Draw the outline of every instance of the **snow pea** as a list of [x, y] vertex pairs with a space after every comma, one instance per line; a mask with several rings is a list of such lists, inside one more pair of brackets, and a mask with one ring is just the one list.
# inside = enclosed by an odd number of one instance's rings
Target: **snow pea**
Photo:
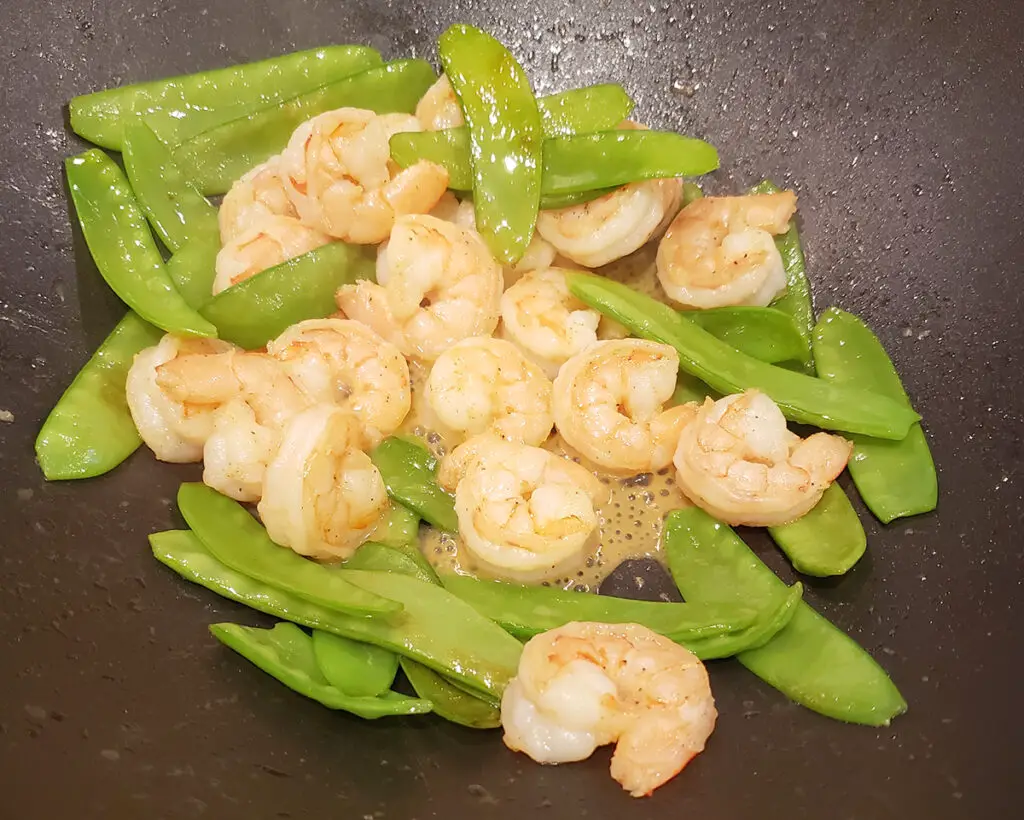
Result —
[[387, 592], [385, 597], [402, 602], [406, 609], [392, 618], [365, 618], [348, 615], [313, 604], [276, 587], [255, 580], [220, 563], [191, 531], [169, 531], [149, 536], [155, 558], [181, 576], [227, 598], [288, 621], [379, 646], [423, 664], [487, 698], [498, 699], [517, 668], [521, 645], [502, 629], [441, 588], [396, 574], [340, 570], [349, 581], [357, 576], [369, 580], [361, 582]]
[[71, 129], [82, 138], [108, 149], [121, 150], [124, 126], [136, 118], [161, 110], [172, 110], [176, 118], [186, 124], [191, 116], [226, 106], [262, 105], [298, 94], [381, 59], [375, 50], [363, 46], [332, 46], [298, 52], [257, 62], [119, 87], [76, 97], [69, 102]]
[[533, 238], [540, 198], [543, 132], [540, 112], [525, 72], [509, 51], [492, 36], [473, 26], [453, 24], [439, 37], [438, 50], [442, 65], [460, 102], [470, 135], [476, 227], [496, 258], [507, 265], [518, 261]]
[[373, 533], [373, 540], [388, 547], [401, 547], [416, 545], [418, 539], [420, 518], [417, 513], [401, 504], [393, 501]]
[[698, 184], [690, 182], [684, 182], [682, 186], [682, 192], [681, 207], [684, 207], [701, 198], [704, 196], [703, 191]]
[[256, 519], [237, 502], [200, 483], [182, 483], [179, 488], [177, 502], [181, 513], [192, 530], [217, 559], [231, 568], [326, 608], [360, 616], [391, 616], [403, 609], [400, 603], [365, 591], [349, 582], [338, 573], [273, 542]]
[[790, 360], [807, 361], [810, 356], [810, 350], [792, 316], [788, 313], [772, 308], [737, 306], [683, 312], [684, 317], [694, 322], [713, 335], [745, 354], [761, 361], [771, 364]]
[[369, 644], [315, 629], [312, 633], [312, 647], [317, 665], [323, 675], [332, 686], [348, 695], [364, 697], [376, 697], [388, 691], [394, 682], [398, 667], [398, 657], [391, 651]]
[[200, 308], [211, 299], [212, 287], [216, 272], [216, 258], [221, 246], [219, 230], [215, 224], [199, 231], [181, 246], [166, 263], [166, 269], [179, 292], [188, 304], [194, 308]]
[[221, 338], [248, 349], [260, 348], [287, 328], [303, 320], [328, 316], [336, 311], [334, 296], [339, 287], [359, 279], [373, 279], [375, 259], [369, 249], [340, 242], [333, 242], [257, 274], [219, 293], [202, 306], [200, 313], [215, 326]]
[[[937, 477], [934, 464], [922, 426], [917, 422], [902, 441], [894, 442], [859, 436], [852, 436], [855, 445], [848, 468], [862, 498], [870, 510], [885, 524], [897, 518], [931, 511], [936, 508], [938, 493]], [[889, 397], [910, 408], [910, 401], [883, 346], [867, 326], [857, 317], [833, 307], [824, 312], [814, 331], [814, 350], [820, 377], [829, 383], [861, 387]]]
[[390, 547], [378, 542], [367, 542], [361, 546], [343, 566], [347, 569], [355, 569], [402, 573], [428, 583], [436, 584], [440, 583], [437, 574], [415, 544], [399, 547]]
[[93, 149], [66, 160], [66, 170], [71, 197], [89, 250], [103, 278], [119, 297], [143, 319], [169, 332], [189, 336], [216, 336], [216, 328], [185, 303], [169, 278], [159, 250], [125, 176], [112, 159], [100, 150]]
[[94, 477], [110, 471], [135, 451], [141, 442], [124, 397], [126, 377], [136, 353], [157, 343], [163, 335], [161, 331], [129, 311], [83, 367], [46, 418], [35, 442], [36, 457], [45, 478], [51, 481]]
[[501, 727], [500, 709], [480, 698], [454, 685], [438, 673], [408, 658], [402, 658], [400, 662], [402, 669], [418, 696], [430, 702], [433, 707], [433, 713], [451, 722], [473, 729], [489, 729]]
[[802, 596], [802, 586], [796, 585], [785, 600], [776, 602], [762, 611], [736, 602], [723, 605], [642, 601], [551, 588], [486, 581], [463, 575], [444, 575], [441, 580], [445, 588], [522, 640], [573, 621], [589, 621], [607, 623], [639, 623], [685, 646], [703, 659], [728, 657], [746, 649], [762, 645], [787, 624]]
[[153, 230], [169, 250], [176, 251], [191, 238], [205, 231], [217, 230], [217, 211], [191, 184], [186, 175], [174, 160], [169, 150], [142, 120], [129, 122], [125, 127], [123, 157], [126, 172], [133, 191]]
[[430, 713], [432, 705], [428, 700], [413, 698], [390, 691], [381, 696], [359, 696], [342, 691], [330, 683], [319, 668], [310, 636], [297, 626], [287, 622], [282, 622], [269, 629], [247, 627], [231, 623], [212, 624], [209, 628], [215, 638], [291, 689], [332, 709], [347, 711], [367, 719]]
[[866, 536], [862, 525], [845, 492], [839, 484], [834, 483], [827, 488], [818, 504], [810, 511], [794, 522], [768, 528], [771, 537], [789, 559], [796, 570], [804, 574], [819, 577], [842, 575], [854, 566], [866, 550]]
[[[884, 670], [856, 642], [802, 601], [789, 624], [764, 646], [738, 654], [741, 664], [791, 699], [825, 716], [853, 723], [882, 726], [907, 709], [906, 702]], [[663, 541], [670, 571], [686, 600], [715, 602], [734, 601], [750, 605], [775, 600], [786, 587], [728, 527], [695, 507], [671, 512], [666, 519]]]
[[423, 60], [400, 60], [355, 74], [283, 101], [273, 103], [231, 121], [218, 125], [183, 142], [174, 148], [173, 155], [181, 167], [189, 169], [191, 180], [204, 195], [226, 193], [235, 181], [255, 166], [283, 150], [294, 130], [305, 121], [324, 112], [344, 107], [365, 108], [381, 113], [412, 112], [421, 96], [436, 79], [433, 69]]
[[430, 524], [446, 532], [458, 533], [458, 521], [454, 506], [454, 497], [439, 486], [436, 480], [437, 462], [426, 447], [415, 438], [402, 436], [390, 436], [369, 454], [380, 472], [390, 497], [395, 501], [409, 507]]
[[758, 361], [732, 348], [661, 302], [632, 290], [626, 286], [592, 274], [573, 272], [566, 274], [571, 292], [583, 302], [615, 319], [636, 335], [671, 345], [680, 353], [680, 368], [724, 394], [739, 392], [749, 388], [758, 388], [774, 399], [788, 419], [829, 429], [860, 433], [886, 439], [902, 439], [919, 417], [913, 410], [888, 397], [850, 386], [837, 385]]
[[[794, 217], [787, 232], [774, 238], [775, 244], [781, 255], [786, 275], [787, 285], [785, 293], [774, 302], [771, 306], [792, 316], [801, 335], [808, 353], [807, 357], [801, 359], [804, 371], [811, 376], [815, 374], [813, 358], [811, 354], [811, 341], [815, 320], [811, 288], [806, 273], [806, 266], [798, 227]], [[749, 191], [754, 194], [778, 193], [781, 189], [769, 180], [764, 180]]]

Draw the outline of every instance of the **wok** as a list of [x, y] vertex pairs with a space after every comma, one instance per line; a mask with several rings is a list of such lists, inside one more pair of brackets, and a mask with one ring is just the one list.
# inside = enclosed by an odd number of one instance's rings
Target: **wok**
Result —
[[[1022, 581], [1022, 438], [1021, 299], [1024, 78], [1021, 43], [1024, 7], [1016, 0], [879, 3], [835, 0], [801, 3], [522, 0], [374, 2], [64, 0], [0, 5], [4, 66], [0, 168], [0, 407], [14, 416], [0, 425], [0, 815], [21, 818], [488, 817], [699, 818], [980, 818], [1011, 817], [1020, 788], [1022, 633], [1015, 619]], [[107, 478], [47, 486], [32, 459], [32, 439], [48, 409], [123, 309], [102, 284], [69, 220], [60, 160], [82, 147], [65, 127], [65, 102], [76, 94], [114, 84], [245, 61], [327, 42], [368, 42], [389, 56], [433, 54], [435, 36], [455, 20], [485, 26], [514, 49], [542, 93], [597, 81], [623, 81], [646, 122], [710, 139], [721, 151], [722, 169], [705, 181], [712, 191], [735, 192], [765, 176], [795, 187], [818, 309], [836, 303], [861, 315], [880, 333], [924, 419], [941, 476], [939, 511], [883, 528], [868, 515], [869, 553], [845, 579], [810, 583], [807, 598], [882, 661], [910, 703], [909, 713], [881, 730], [837, 724], [794, 705], [732, 662], [715, 662], [710, 669], [721, 720], [705, 754], [649, 800], [630, 800], [607, 775], [607, 750], [585, 763], [545, 769], [504, 749], [497, 733], [473, 733], [432, 718], [366, 722], [307, 703], [214, 642], [207, 623], [255, 616], [177, 579], [152, 559], [144, 536], [177, 523], [171, 499], [179, 481], [197, 471], [157, 465], [144, 449]], [[788, 580], [792, 575], [767, 544], [753, 542]]]

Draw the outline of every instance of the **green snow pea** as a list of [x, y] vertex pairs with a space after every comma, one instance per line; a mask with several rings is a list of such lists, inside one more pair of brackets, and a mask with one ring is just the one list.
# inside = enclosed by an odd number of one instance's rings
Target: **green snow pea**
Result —
[[385, 544], [371, 541], [363, 544], [343, 566], [347, 569], [355, 569], [402, 573], [428, 583], [436, 584], [440, 583], [436, 573], [415, 544], [396, 547], [386, 546]]
[[484, 700], [454, 685], [438, 673], [408, 658], [402, 658], [400, 662], [403, 671], [419, 697], [429, 700], [433, 707], [433, 713], [451, 722], [473, 729], [489, 729], [501, 727], [500, 709]]
[[195, 534], [217, 559], [233, 569], [326, 608], [360, 616], [391, 616], [403, 609], [401, 604], [384, 596], [378, 596], [348, 582], [341, 574], [274, 543], [260, 524], [238, 503], [201, 483], [183, 483], [179, 488], [177, 500], [180, 511]]
[[588, 621], [604, 623], [639, 623], [685, 646], [703, 659], [726, 657], [767, 642], [789, 621], [802, 596], [802, 586], [796, 585], [785, 598], [765, 607], [763, 612], [737, 602], [721, 605], [640, 601], [546, 587], [527, 586], [487, 581], [460, 575], [446, 575], [441, 578], [445, 588], [522, 640], [573, 621]]
[[373, 645], [315, 629], [312, 633], [312, 647], [317, 665], [329, 684], [347, 695], [366, 697], [376, 697], [388, 691], [394, 682], [398, 667], [398, 657], [393, 652]]
[[216, 327], [221, 338], [248, 349], [260, 348], [287, 328], [303, 320], [328, 316], [337, 310], [334, 295], [339, 287], [359, 279], [372, 279], [374, 275], [374, 257], [367, 248], [334, 242], [270, 268], [226, 289], [205, 303], [199, 312]]
[[186, 303], [169, 278], [159, 250], [125, 176], [111, 158], [101, 151], [93, 149], [66, 160], [66, 171], [72, 200], [90, 252], [103, 278], [119, 297], [143, 319], [169, 332], [189, 336], [216, 336], [216, 329]]
[[861, 433], [887, 439], [902, 439], [919, 417], [913, 410], [888, 397], [847, 386], [837, 385], [761, 362], [738, 351], [716, 338], [663, 303], [603, 277], [577, 272], [567, 273], [570, 291], [583, 302], [615, 319], [636, 335], [671, 345], [680, 353], [680, 368], [703, 381], [717, 391], [728, 394], [755, 387], [774, 399], [788, 419], [829, 429]]
[[418, 541], [420, 518], [417, 513], [400, 503], [392, 502], [373, 533], [373, 540], [388, 547], [396, 547], [415, 546]]
[[179, 292], [188, 304], [194, 308], [200, 308], [211, 299], [212, 289], [216, 273], [216, 258], [221, 246], [219, 231], [215, 224], [210, 228], [204, 228], [182, 245], [170, 258], [166, 263], [166, 269]]
[[390, 436], [369, 454], [371, 459], [380, 472], [390, 497], [414, 511], [430, 524], [446, 532], [453, 533], [458, 532], [458, 522], [454, 506], [454, 497], [439, 486], [436, 480], [437, 462], [426, 447], [415, 438], [400, 436]]
[[[848, 722], [882, 727], [908, 707], [888, 675], [858, 644], [802, 601], [789, 624], [764, 646], [741, 653], [738, 658], [745, 667], [791, 699], [823, 715]], [[696, 507], [671, 512], [666, 520], [663, 542], [672, 576], [687, 600], [717, 602], [731, 601], [752, 605], [776, 599], [786, 587], [727, 526], [718, 522]]]
[[[938, 492], [936, 470], [924, 433], [919, 423], [913, 425], [907, 437], [897, 442], [852, 435], [855, 446], [848, 468], [865, 504], [885, 524], [897, 518], [931, 511], [936, 507]], [[820, 378], [830, 383], [866, 389], [890, 397], [910, 408], [910, 403], [892, 363], [878, 339], [860, 319], [837, 308], [830, 308], [823, 314], [814, 331], [814, 350]]]
[[[811, 289], [806, 273], [806, 266], [798, 228], [794, 217], [787, 232], [775, 237], [775, 244], [781, 255], [786, 275], [787, 285], [785, 293], [773, 302], [772, 307], [790, 315], [793, 319], [804, 340], [807, 356], [801, 358], [804, 370], [810, 375], [815, 375], [814, 363], [810, 353], [812, 334], [815, 322]], [[751, 193], [756, 194], [778, 193], [781, 189], [768, 179], [751, 188]]]
[[807, 575], [822, 577], [840, 575], [852, 568], [865, 552], [867, 542], [863, 526], [840, 484], [834, 483], [827, 488], [818, 504], [802, 517], [791, 523], [768, 528], [771, 537], [787, 556], [796, 570]]
[[701, 198], [704, 196], [703, 191], [698, 184], [690, 182], [684, 182], [682, 186], [682, 192], [681, 207], [684, 207]]
[[139, 117], [161, 110], [173, 111], [174, 117], [186, 124], [192, 116], [228, 106], [263, 105], [298, 94], [380, 60], [378, 53], [365, 46], [332, 46], [298, 52], [257, 62], [113, 88], [73, 98], [69, 104], [72, 130], [82, 138], [108, 149], [121, 150], [124, 126]]
[[347, 711], [367, 719], [375, 719], [380, 717], [422, 714], [430, 712], [432, 704], [426, 700], [389, 692], [381, 696], [359, 696], [342, 691], [330, 683], [318, 667], [311, 637], [293, 623], [282, 622], [269, 629], [247, 627], [231, 623], [212, 624], [209, 628], [215, 638], [291, 689], [332, 709]]
[[138, 120], [125, 125], [123, 159], [128, 179], [139, 203], [154, 231], [168, 249], [175, 252], [191, 238], [203, 233], [217, 230], [217, 210], [192, 186], [187, 177], [174, 160], [169, 150], [143, 121]]
[[46, 480], [62, 480], [94, 477], [110, 471], [135, 451], [141, 442], [127, 405], [125, 394], [126, 377], [136, 353], [157, 343], [164, 334], [129, 311], [82, 368], [45, 420], [35, 442], [36, 457]]
[[694, 322], [705, 330], [748, 356], [770, 364], [792, 360], [807, 361], [810, 356], [810, 351], [800, 331], [791, 315], [774, 308], [736, 306], [683, 312], [684, 317]]
[[359, 584], [387, 590], [386, 598], [400, 601], [406, 609], [389, 619], [351, 616], [319, 606], [273, 586], [255, 580], [219, 562], [191, 531], [169, 531], [149, 536], [155, 558], [183, 577], [230, 599], [297, 624], [370, 643], [412, 659], [439, 672], [461, 685], [492, 699], [498, 699], [508, 681], [515, 675], [521, 650], [519, 642], [445, 590], [398, 574], [339, 570], [348, 580], [367, 579]]
[[470, 155], [472, 159], [473, 191], [477, 229], [496, 258], [507, 265], [518, 261], [533, 237], [540, 199], [543, 132], [541, 115], [526, 74], [510, 52], [492, 36], [473, 26], [453, 25], [439, 37], [438, 50], [442, 65], [460, 102], [470, 135]]
[[423, 60], [400, 60], [355, 74], [283, 101], [276, 102], [192, 137], [174, 148], [173, 154], [180, 166], [188, 169], [193, 182], [202, 193], [208, 195], [225, 193], [235, 181], [251, 169], [284, 149], [293, 131], [304, 122], [322, 113], [342, 107], [354, 107], [373, 110], [378, 113], [412, 112], [421, 96], [436, 79], [433, 69]]

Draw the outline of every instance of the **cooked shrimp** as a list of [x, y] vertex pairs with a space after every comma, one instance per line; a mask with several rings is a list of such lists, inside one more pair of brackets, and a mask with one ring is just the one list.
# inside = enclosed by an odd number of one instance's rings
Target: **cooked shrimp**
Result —
[[465, 338], [490, 335], [497, 325], [502, 284], [501, 270], [476, 232], [428, 215], [398, 217], [386, 247], [377, 259], [377, 284], [365, 281], [339, 288], [336, 298], [339, 308], [349, 318], [361, 321], [397, 347], [403, 354], [431, 362], [445, 350]]
[[681, 428], [694, 414], [690, 406], [664, 407], [675, 392], [679, 362], [677, 352], [670, 346], [646, 340], [623, 339], [596, 342], [564, 363], [554, 381], [553, 406], [556, 427], [566, 442], [583, 456], [606, 469], [627, 473], [655, 471], [669, 465]]
[[215, 268], [216, 272], [212, 292], [216, 294], [264, 270], [316, 249], [330, 241], [330, 237], [303, 224], [291, 216], [268, 216], [258, 219], [253, 226], [237, 235], [221, 248], [216, 258]]
[[126, 379], [125, 392], [130, 413], [142, 439], [159, 460], [180, 463], [201, 461], [204, 444], [212, 432], [215, 412], [230, 395], [221, 400], [209, 401], [202, 397], [177, 398], [158, 383], [158, 375], [161, 369], [180, 357], [197, 358], [212, 358], [232, 349], [231, 345], [218, 340], [185, 338], [166, 334], [158, 344], [139, 352], [135, 357]]
[[454, 487], [460, 537], [467, 548], [491, 575], [523, 581], [535, 581], [553, 577], [566, 570], [567, 564], [582, 559], [598, 533], [599, 519], [594, 506], [606, 500], [609, 490], [584, 468], [545, 449], [505, 441], [491, 434], [472, 438], [449, 454], [438, 477], [444, 487]]
[[226, 244], [244, 232], [254, 227], [266, 217], [281, 216], [297, 218], [297, 214], [286, 194], [280, 174], [280, 157], [276, 156], [254, 168], [234, 183], [223, 199], [218, 214], [221, 242]]
[[500, 709], [505, 744], [514, 751], [522, 751], [538, 763], [555, 764], [587, 759], [598, 746], [615, 743], [610, 775], [635, 797], [646, 796], [675, 776], [702, 750], [715, 727], [717, 716], [706, 668], [691, 651], [641, 625], [573, 622], [533, 637], [525, 645], [516, 675], [504, 692]]
[[816, 433], [804, 440], [788, 430], [782, 412], [770, 398], [756, 389], [714, 400], [707, 399], [694, 418], [682, 431], [674, 458], [679, 487], [694, 503], [729, 525], [768, 526], [783, 524], [799, 518], [815, 506], [825, 490], [844, 469], [852, 449], [851, 442], [832, 434]]
[[263, 496], [258, 506], [258, 512], [272, 540], [302, 555], [323, 559], [344, 559], [353, 553], [372, 533], [389, 502], [381, 475], [364, 452], [362, 425], [352, 413], [331, 404], [317, 404], [295, 416], [287, 426], [278, 453], [267, 469], [263, 484]]
[[447, 76], [443, 75], [431, 86], [417, 104], [415, 114], [424, 130], [433, 131], [463, 126], [465, 122], [461, 106], [457, 96]]
[[657, 256], [657, 276], [667, 295], [678, 303], [697, 308], [709, 308], [733, 305], [766, 306], [786, 289], [786, 278], [782, 259], [772, 237], [787, 231], [796, 207], [796, 196], [791, 190], [777, 193], [728, 197], [704, 197], [693, 202], [681, 211], [672, 223], [660, 244]]
[[343, 108], [322, 114], [306, 122], [294, 132], [282, 157], [282, 176], [287, 195], [304, 223], [334, 237], [357, 244], [374, 244], [386, 239], [398, 215], [429, 212], [447, 190], [448, 172], [441, 166], [425, 160], [401, 170], [390, 158], [389, 140], [394, 133], [422, 130], [418, 120], [409, 114], [379, 114], [363, 109]]
[[432, 367], [426, 386], [427, 402], [443, 426], [466, 436], [492, 432], [509, 441], [538, 445], [547, 439], [553, 426], [551, 406], [552, 383], [537, 365], [530, 361], [511, 342], [485, 337], [474, 337], [459, 342], [440, 355]]
[[411, 386], [408, 365], [399, 350], [360, 322], [334, 318], [303, 321], [291, 327], [267, 345], [267, 353], [283, 363], [291, 379], [315, 402], [334, 403], [352, 412], [364, 425], [368, 446], [373, 446], [398, 429], [411, 409]]

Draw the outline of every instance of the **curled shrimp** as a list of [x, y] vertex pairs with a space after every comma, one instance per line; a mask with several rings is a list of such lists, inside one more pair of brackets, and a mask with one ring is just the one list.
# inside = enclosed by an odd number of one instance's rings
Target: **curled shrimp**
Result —
[[234, 183], [223, 199], [218, 214], [221, 243], [226, 244], [268, 217], [279, 216], [297, 218], [297, 213], [287, 196], [280, 173], [280, 157], [276, 156], [255, 167]]
[[665, 407], [676, 389], [679, 361], [677, 351], [668, 345], [637, 339], [597, 341], [565, 362], [554, 381], [553, 406], [556, 427], [567, 443], [592, 462], [615, 472], [634, 473], [659, 470], [669, 464], [682, 427], [693, 416], [693, 409], [687, 406]]
[[567, 565], [580, 560], [598, 533], [599, 521], [595, 506], [607, 499], [608, 491], [590, 472], [574, 462], [537, 447], [505, 441], [491, 434], [471, 438], [448, 455], [439, 474], [439, 483], [454, 490], [460, 535], [465, 545], [491, 575], [523, 581], [535, 581], [553, 577], [566, 570]]
[[430, 212], [447, 189], [448, 173], [442, 166], [424, 160], [402, 170], [390, 158], [389, 140], [394, 133], [422, 130], [416, 117], [406, 114], [379, 114], [363, 109], [344, 108], [322, 114], [306, 122], [294, 132], [282, 156], [282, 177], [287, 195], [304, 223], [334, 237], [357, 244], [375, 244], [387, 239], [397, 215]]
[[715, 401], [708, 399], [682, 431], [674, 457], [679, 488], [696, 504], [729, 525], [772, 526], [794, 521], [815, 506], [825, 490], [844, 469], [852, 449], [852, 443], [833, 434], [815, 433], [805, 440], [788, 430], [781, 409], [767, 396], [754, 389]]
[[364, 443], [361, 423], [352, 413], [334, 405], [318, 403], [294, 417], [286, 427], [277, 454], [267, 468], [263, 484], [263, 495], [257, 509], [271, 539], [301, 555], [322, 559], [344, 559], [353, 553], [372, 533], [389, 502], [381, 475], [361, 448]]
[[440, 355], [433, 365], [426, 386], [426, 397], [430, 407], [443, 426], [469, 436], [492, 432], [509, 441], [538, 445], [547, 439], [553, 426], [551, 407], [552, 384], [537, 365], [530, 361], [510, 342], [486, 337], [474, 337], [459, 342]]
[[218, 340], [185, 338], [167, 334], [156, 345], [141, 351], [136, 355], [127, 375], [125, 389], [129, 411], [142, 439], [159, 460], [177, 463], [201, 461], [204, 445], [213, 430], [214, 416], [222, 401], [209, 401], [202, 397], [181, 397], [163, 387], [157, 380], [161, 370], [179, 358], [215, 357], [233, 349], [231, 345]]
[[249, 228], [236, 235], [221, 248], [216, 257], [215, 269], [216, 273], [212, 290], [214, 295], [253, 276], [261, 271], [316, 249], [330, 241], [330, 237], [303, 224], [293, 217], [267, 215], [258, 220]]
[[405, 355], [432, 362], [445, 350], [465, 338], [490, 335], [497, 325], [502, 284], [502, 271], [476, 232], [428, 215], [410, 215], [397, 218], [387, 245], [377, 257], [377, 283], [362, 281], [340, 288], [336, 296], [337, 305], [347, 317], [363, 322], [397, 347]]
[[268, 354], [281, 362], [291, 379], [313, 402], [337, 404], [351, 412], [363, 423], [368, 446], [373, 446], [398, 429], [411, 409], [411, 384], [407, 362], [398, 349], [360, 322], [335, 318], [303, 320], [266, 345]]
[[642, 625], [573, 622], [530, 638], [524, 648], [516, 675], [503, 693], [501, 715], [505, 745], [541, 763], [554, 764], [587, 759], [598, 746], [616, 743], [611, 762], [611, 776], [634, 797], [646, 796], [675, 776], [702, 750], [715, 727], [717, 716], [706, 668], [692, 652]]
[[465, 121], [459, 100], [447, 76], [443, 75], [430, 87], [417, 104], [415, 114], [424, 130], [433, 131], [458, 127], [464, 125]]
[[733, 305], [766, 306], [786, 289], [786, 277], [781, 257], [772, 237], [786, 232], [796, 208], [796, 196], [791, 190], [777, 193], [727, 197], [706, 197], [696, 200], [684, 208], [674, 220], [659, 245], [656, 264], [658, 278], [667, 295], [680, 304], [697, 308], [709, 308]]

